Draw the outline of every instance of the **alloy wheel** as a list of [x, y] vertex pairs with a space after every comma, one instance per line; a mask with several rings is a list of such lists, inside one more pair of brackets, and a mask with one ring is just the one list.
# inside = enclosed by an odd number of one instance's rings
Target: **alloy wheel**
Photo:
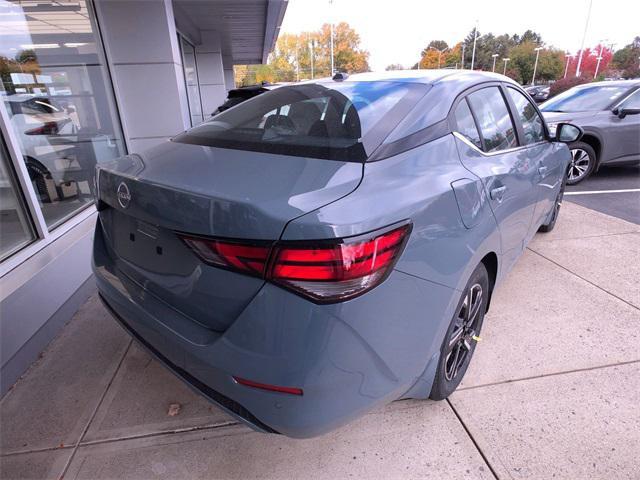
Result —
[[477, 283], [468, 288], [463, 301], [455, 320], [455, 324], [449, 339], [445, 360], [445, 379], [449, 382], [456, 378], [462, 367], [471, 354], [477, 333], [478, 324], [481, 317], [480, 309], [483, 304], [483, 293], [482, 286]]
[[591, 160], [588, 153], [582, 149], [579, 148], [570, 150], [571, 156], [571, 162], [569, 166], [568, 173], [568, 180], [572, 182], [578, 181], [588, 172]]

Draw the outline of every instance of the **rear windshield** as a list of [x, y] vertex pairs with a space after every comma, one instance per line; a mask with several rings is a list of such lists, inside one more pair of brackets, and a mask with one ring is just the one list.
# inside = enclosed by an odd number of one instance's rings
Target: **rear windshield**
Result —
[[330, 84], [306, 84], [282, 87], [250, 99], [179, 135], [172, 140], [177, 142], [225, 148], [345, 161], [364, 161], [426, 92], [428, 88], [424, 85], [396, 82], [334, 82]]

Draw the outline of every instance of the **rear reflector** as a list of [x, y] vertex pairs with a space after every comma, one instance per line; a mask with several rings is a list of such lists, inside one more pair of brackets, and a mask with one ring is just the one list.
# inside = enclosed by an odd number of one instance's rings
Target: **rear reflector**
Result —
[[407, 223], [399, 227], [387, 229], [356, 237], [332, 240], [279, 242], [274, 245], [264, 243], [260, 245], [180, 235], [184, 242], [205, 262], [212, 265], [258, 276], [295, 292], [318, 303], [331, 303], [347, 300], [363, 293], [380, 284], [390, 272], [406, 244], [411, 225]]
[[233, 379], [238, 383], [247, 386], [264, 390], [276, 392], [302, 396], [303, 394], [303, 390], [299, 388], [278, 386], [260, 383], [233, 376]]

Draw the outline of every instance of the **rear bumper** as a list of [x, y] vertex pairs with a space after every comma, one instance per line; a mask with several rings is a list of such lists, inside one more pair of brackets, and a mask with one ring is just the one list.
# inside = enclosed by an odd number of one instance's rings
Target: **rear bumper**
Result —
[[172, 362], [159, 351], [157, 350], [131, 327], [111, 306], [101, 293], [99, 296], [102, 303], [123, 328], [142, 346], [166, 367], [191, 387], [231, 415], [247, 424], [257, 430], [266, 433], [279, 433], [264, 424], [240, 404], [216, 391], [193, 376], [191, 374]]
[[[114, 316], [128, 332], [189, 385], [232, 415], [257, 430], [301, 438], [316, 436], [338, 427], [377, 406], [401, 397], [413, 387], [411, 396], [427, 396], [433, 379], [423, 375], [430, 361], [437, 361], [437, 353], [459, 294], [453, 290], [400, 272], [393, 272], [384, 283], [361, 297], [336, 305], [316, 305], [273, 285], [266, 284], [227, 330], [221, 333], [208, 330], [184, 316], [134, 282], [116, 268], [110, 249], [106, 246], [98, 223], [95, 239], [93, 267], [101, 297]], [[302, 396], [266, 391], [238, 384], [233, 376], [267, 384], [301, 388], [305, 392]]]

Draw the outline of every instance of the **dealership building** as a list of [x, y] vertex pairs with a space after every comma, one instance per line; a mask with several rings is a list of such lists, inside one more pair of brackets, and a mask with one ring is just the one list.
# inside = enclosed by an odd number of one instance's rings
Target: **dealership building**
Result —
[[207, 118], [225, 100], [227, 90], [234, 87], [233, 65], [264, 63], [273, 48], [288, 4], [285, 0], [0, 0], [0, 73], [2, 78], [0, 116], [0, 370], [0, 396], [6, 392], [95, 289], [90, 266], [92, 238], [97, 214], [93, 201], [95, 165], [125, 154], [140, 151], [160, 143]]

